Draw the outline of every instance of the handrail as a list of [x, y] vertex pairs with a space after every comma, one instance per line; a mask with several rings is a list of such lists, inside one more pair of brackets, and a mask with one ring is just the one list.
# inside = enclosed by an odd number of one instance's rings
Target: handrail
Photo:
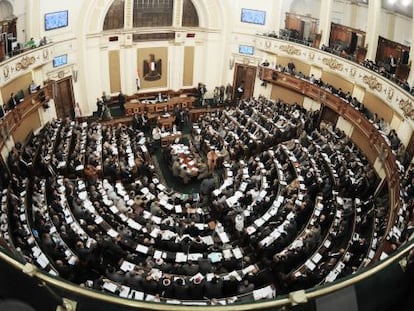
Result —
[[[201, 311], [205, 310], [208, 311], [215, 310], [219, 311], [224, 310], [230, 311], [245, 310], [258, 310], [268, 308], [280, 307], [289, 305], [293, 302], [287, 297], [279, 299], [259, 302], [218, 306], [207, 306], [181, 305], [154, 303], [126, 299], [95, 291], [78, 286], [58, 279], [48, 275], [44, 272], [36, 269], [24, 272], [27, 266], [8, 256], [0, 250], [0, 259], [18, 270], [47, 283], [48, 285], [52, 285], [75, 294], [90, 298], [125, 306], [137, 308], [144, 308], [148, 310], [182, 311], [193, 310], [196, 308]], [[347, 279], [339, 280], [331, 285], [304, 293], [307, 300], [313, 299], [321, 296], [326, 295], [355, 284], [368, 278], [379, 272], [392, 264], [400, 258], [410, 252], [414, 247], [412, 240], [408, 246], [392, 255], [372, 268], [358, 274]]]

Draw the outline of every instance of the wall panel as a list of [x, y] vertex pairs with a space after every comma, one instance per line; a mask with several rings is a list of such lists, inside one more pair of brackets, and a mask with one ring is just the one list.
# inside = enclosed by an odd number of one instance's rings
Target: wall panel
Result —
[[193, 83], [194, 62], [194, 47], [188, 46], [190, 47], [185, 47], [184, 52], [184, 58], [183, 79], [183, 86], [191, 86], [195, 83]]
[[385, 103], [379, 98], [373, 94], [369, 92], [365, 92], [365, 95], [362, 101], [366, 108], [367, 108], [371, 111], [375, 112], [381, 117], [390, 125], [393, 118], [394, 113], [391, 107]]
[[40, 118], [38, 112], [34, 112], [25, 119], [16, 129], [12, 135], [14, 140], [17, 144], [17, 142], [23, 143], [31, 132], [36, 130], [41, 127], [41, 123]]
[[367, 137], [356, 128], [354, 128], [354, 129], [351, 136], [351, 140], [360, 148], [362, 152], [367, 158], [371, 164], [374, 163], [377, 157], [376, 152], [372, 147]]
[[120, 91], [121, 89], [120, 65], [119, 50], [115, 50], [113, 51], [109, 51], [109, 56], [108, 54], [109, 60], [109, 65], [110, 85], [110, 92], [112, 93], [116, 93]]
[[4, 105], [5, 103], [6, 105], [8, 101], [12, 92], [16, 94], [19, 90], [23, 90], [24, 94], [27, 95], [28, 93], [28, 88], [32, 80], [32, 76], [31, 72], [29, 72], [15, 79], [11, 82], [5, 85], [1, 88], [1, 91]]
[[272, 85], [271, 99], [280, 99], [286, 102], [291, 104], [296, 103], [300, 105], [303, 105], [304, 100], [304, 96], [293, 91], [291, 91], [283, 87], [278, 86], [276, 85]]
[[350, 92], [350, 94], [353, 94], [354, 84], [342, 78], [336, 74], [330, 72], [324, 71], [322, 74], [321, 78], [324, 82], [328, 83], [333, 86], [337, 89], [341, 88], [343, 92]]

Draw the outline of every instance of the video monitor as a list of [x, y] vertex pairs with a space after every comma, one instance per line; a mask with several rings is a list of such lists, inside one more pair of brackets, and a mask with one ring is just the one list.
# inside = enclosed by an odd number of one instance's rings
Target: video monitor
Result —
[[57, 56], [53, 58], [53, 67], [59, 67], [67, 64], [67, 54], [63, 54], [58, 56]]
[[250, 9], [242, 8], [241, 13], [241, 22], [248, 23], [256, 24], [260, 25], [264, 25], [265, 23], [266, 16], [266, 12], [264, 11]]
[[44, 15], [45, 29], [47, 31], [55, 29], [62, 28], [68, 26], [68, 11], [66, 10], [64, 11], [59, 11], [55, 12], [47, 13]]
[[253, 46], [245, 45], [239, 45], [239, 52], [240, 54], [249, 55], [253, 55], [254, 53], [254, 48]]

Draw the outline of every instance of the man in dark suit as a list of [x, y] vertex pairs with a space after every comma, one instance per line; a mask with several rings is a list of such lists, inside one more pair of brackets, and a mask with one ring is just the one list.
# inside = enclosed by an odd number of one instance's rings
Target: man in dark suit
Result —
[[10, 95], [10, 97], [7, 104], [7, 109], [5, 110], [13, 110], [17, 105], [18, 101], [14, 93], [12, 92]]

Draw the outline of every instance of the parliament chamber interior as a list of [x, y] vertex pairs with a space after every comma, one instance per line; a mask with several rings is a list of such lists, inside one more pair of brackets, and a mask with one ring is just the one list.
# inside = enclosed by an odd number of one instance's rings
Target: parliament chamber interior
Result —
[[316, 310], [347, 310], [374, 311], [411, 310], [414, 302], [410, 295], [414, 282], [414, 165], [414, 73], [410, 45], [414, 36], [413, 5], [411, 0], [276, 0], [154, 0], [22, 1], [0, 0], [0, 202], [0, 310]]

